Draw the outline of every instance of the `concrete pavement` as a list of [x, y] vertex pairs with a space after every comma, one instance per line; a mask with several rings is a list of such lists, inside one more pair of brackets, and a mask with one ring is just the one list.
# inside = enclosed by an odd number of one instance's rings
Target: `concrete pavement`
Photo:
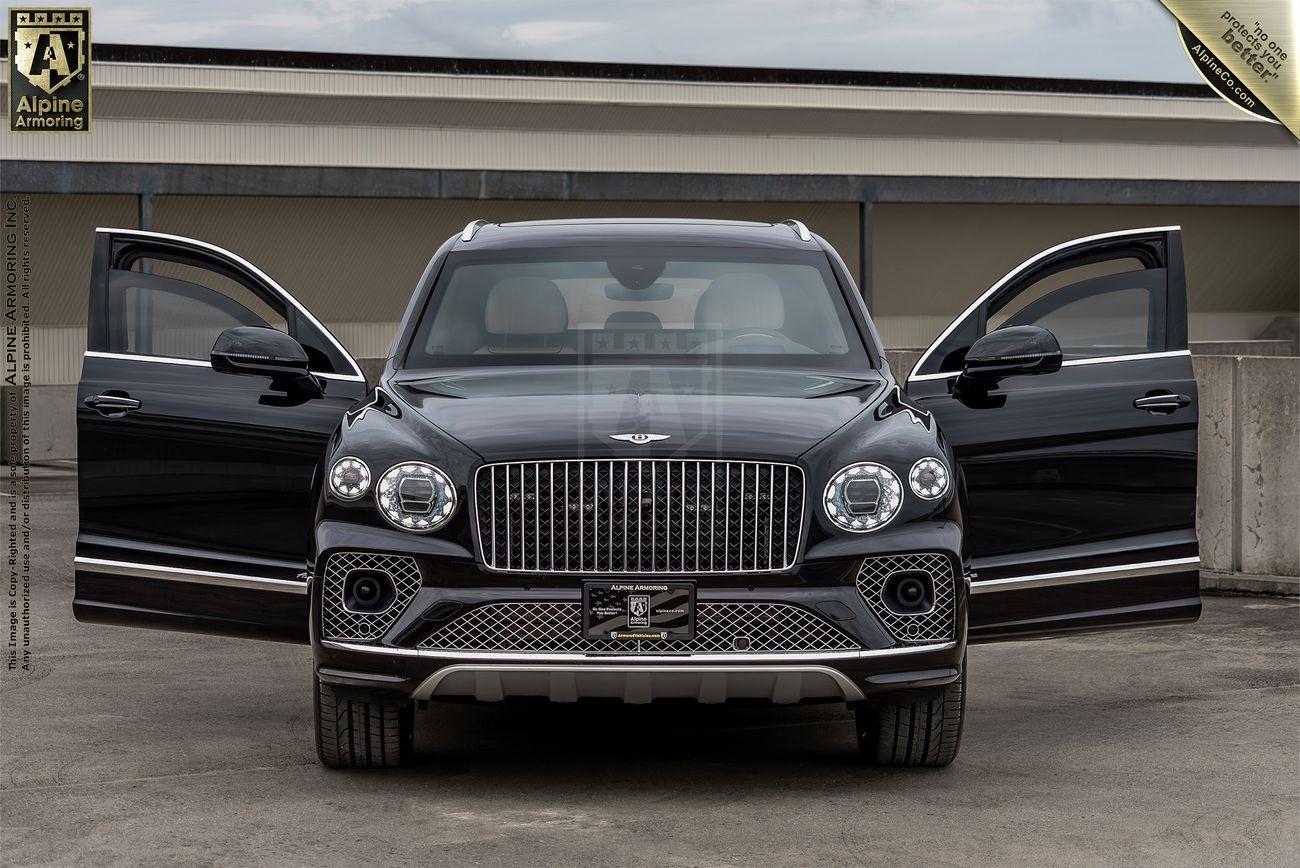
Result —
[[439, 706], [417, 718], [417, 764], [394, 773], [328, 771], [315, 763], [310, 714], [310, 656], [308, 648], [76, 624], [71, 614], [74, 483], [67, 477], [37, 481], [33, 674], [0, 679], [0, 861], [7, 865], [56, 864], [577, 864], [742, 865], [873, 864], [1296, 864], [1300, 859], [1300, 603], [1284, 599], [1210, 596], [1198, 625], [971, 649], [968, 718], [961, 755], [949, 770], [880, 772], [857, 765], [849, 715], [840, 705], [785, 709], [677, 706]]

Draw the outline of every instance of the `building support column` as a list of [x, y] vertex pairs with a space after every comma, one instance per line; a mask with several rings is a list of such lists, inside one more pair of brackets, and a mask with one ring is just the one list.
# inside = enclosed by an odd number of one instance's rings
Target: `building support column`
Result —
[[[152, 293], [137, 289], [136, 295], [134, 320], [135, 326], [135, 352], [147, 353], [152, 351]], [[152, 231], [153, 223], [153, 208], [152, 193], [148, 191], [141, 191], [138, 196], [138, 205], [137, 228], [143, 231]], [[152, 273], [152, 261], [147, 258], [140, 260], [139, 267], [142, 273], [148, 274]]]
[[874, 312], [872, 274], [872, 241], [873, 201], [865, 198], [858, 203], [859, 225], [859, 272], [858, 279], [859, 287], [868, 311]]

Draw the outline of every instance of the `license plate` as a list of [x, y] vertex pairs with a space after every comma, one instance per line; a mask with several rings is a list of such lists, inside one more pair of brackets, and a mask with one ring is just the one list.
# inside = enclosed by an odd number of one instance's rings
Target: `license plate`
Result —
[[694, 634], [694, 585], [686, 582], [630, 582], [589, 582], [584, 585], [584, 636], [590, 640], [634, 640], [671, 642], [689, 640]]

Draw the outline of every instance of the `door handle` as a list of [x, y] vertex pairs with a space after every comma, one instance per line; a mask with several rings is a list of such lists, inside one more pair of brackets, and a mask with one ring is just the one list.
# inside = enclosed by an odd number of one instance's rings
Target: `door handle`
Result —
[[121, 417], [140, 408], [141, 402], [124, 394], [111, 394], [107, 393], [86, 398], [83, 403], [103, 416], [111, 418]]
[[1186, 395], [1167, 393], [1150, 395], [1134, 399], [1133, 404], [1134, 408], [1144, 410], [1153, 415], [1168, 415], [1181, 408], [1188, 406], [1191, 402], [1190, 397]]

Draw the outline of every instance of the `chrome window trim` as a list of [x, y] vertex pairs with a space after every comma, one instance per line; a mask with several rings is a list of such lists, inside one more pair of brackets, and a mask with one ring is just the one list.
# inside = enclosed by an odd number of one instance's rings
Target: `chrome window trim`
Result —
[[1026, 575], [987, 580], [971, 580], [970, 593], [975, 594], [1017, 589], [1049, 587], [1097, 581], [1119, 580], [1180, 572], [1199, 567], [1199, 556], [1115, 565], [1103, 567]]
[[[111, 352], [86, 350], [82, 357], [104, 358], [175, 365], [212, 368], [210, 361]], [[312, 371], [312, 375], [323, 379], [356, 382], [364, 382], [364, 377], [345, 374], [326, 373]]]
[[724, 654], [690, 654], [651, 656], [631, 656], [627, 655], [493, 652], [489, 653], [441, 651], [364, 645], [322, 639], [321, 646], [335, 650], [401, 656], [486, 662], [553, 663], [568, 663], [598, 665], [611, 664], [634, 664], [631, 668], [639, 670], [665, 664], [723, 663], [737, 665], [739, 659], [751, 664], [813, 661], [851, 660], [914, 654], [929, 651], [946, 651], [956, 647], [956, 641], [935, 644], [835, 652], [777, 652], [742, 656], [736, 653]]
[[[1175, 350], [1088, 358], [1063, 361], [1062, 367], [1068, 367], [1161, 358], [1165, 358], [1191, 355], [1190, 350]], [[916, 382], [947, 379], [960, 376], [961, 370], [909, 376], [907, 382]]]
[[[418, 700], [429, 700], [445, 678], [462, 673], [495, 673], [518, 672], [555, 674], [560, 673], [602, 673], [630, 675], [644, 674], [647, 667], [603, 664], [550, 666], [497, 664], [454, 664], [442, 668], [425, 679], [413, 692], [411, 698]], [[815, 674], [829, 677], [840, 690], [847, 701], [863, 700], [865, 696], [847, 675], [829, 666], [811, 665], [743, 666], [739, 665], [679, 666], [668, 665], [654, 667], [653, 671], [668, 674], [690, 674], [695, 675], [718, 674]]]
[[307, 582], [211, 571], [189, 569], [162, 565], [75, 556], [73, 564], [98, 573], [226, 587], [231, 587], [300, 594], [307, 594]]
[[315, 326], [353, 368], [353, 374], [317, 374], [323, 377], [364, 381], [364, 377], [357, 362], [328, 329], [306, 308], [276, 281], [256, 266], [231, 251], [193, 238], [141, 230], [104, 227], [96, 227], [96, 233], [109, 233], [116, 236], [125, 236], [166, 241], [192, 246], [229, 259], [252, 273], [266, 284], [309, 322]]
[[906, 380], [937, 379], [952, 376], [959, 372], [922, 375], [917, 373], [922, 365], [927, 361], [937, 347], [989, 298], [1028, 267], [1042, 259], [1062, 250], [1075, 245], [1108, 239], [1159, 232], [1180, 231], [1179, 224], [1109, 232], [1072, 239], [1041, 251], [1014, 267], [975, 300], [957, 317], [949, 324], [929, 346], [914, 365]]

